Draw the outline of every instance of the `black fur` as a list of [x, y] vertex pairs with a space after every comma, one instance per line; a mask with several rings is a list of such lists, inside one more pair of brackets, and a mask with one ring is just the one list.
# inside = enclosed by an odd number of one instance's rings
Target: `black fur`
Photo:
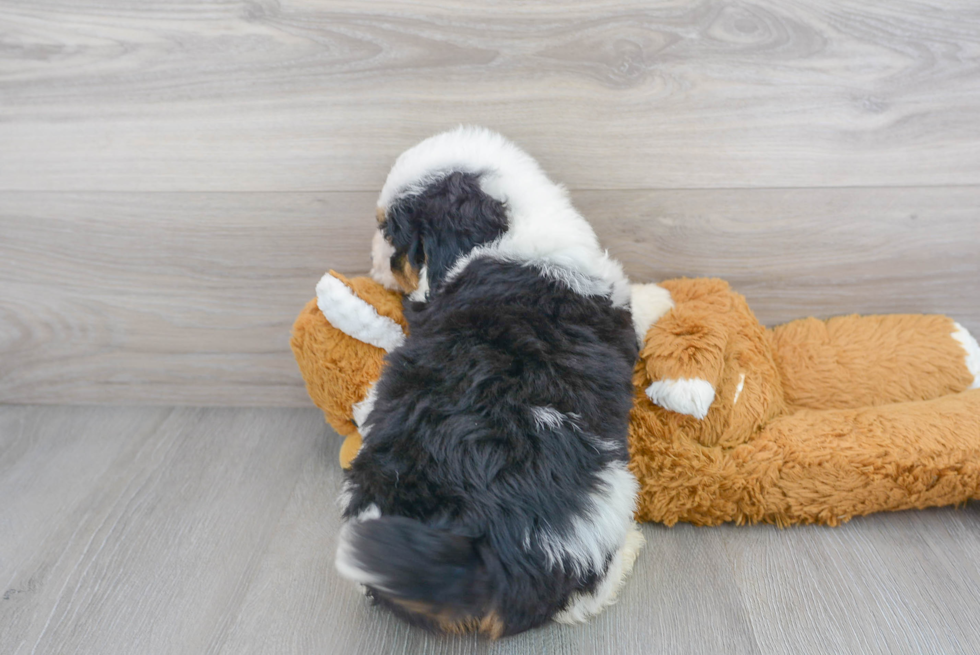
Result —
[[[629, 311], [614, 307], [608, 298], [581, 296], [530, 265], [478, 257], [448, 283], [438, 284], [457, 256], [495, 233], [496, 227], [452, 226], [433, 230], [397, 213], [388, 226], [393, 236], [402, 234], [394, 225], [408, 225], [425, 239], [432, 289], [427, 303], [406, 303], [410, 337], [388, 356], [362, 448], [348, 473], [352, 496], [344, 517], [351, 518], [375, 503], [383, 515], [380, 520], [351, 523], [353, 549], [360, 565], [387, 581], [371, 595], [409, 620], [432, 627], [429, 617], [408, 611], [394, 600], [423, 601], [442, 613], [478, 617], [494, 610], [509, 635], [544, 623], [565, 607], [572, 593], [593, 590], [603, 572], [588, 571], [576, 576], [570, 566], [550, 567], [542, 545], [534, 536], [544, 529], [563, 536], [569, 532], [573, 515], [582, 515], [588, 493], [596, 488], [599, 473], [612, 463], [627, 461], [627, 423], [632, 400], [631, 374], [638, 351]], [[550, 407], [573, 419], [555, 427], [535, 424], [532, 407]], [[436, 192], [419, 196], [411, 206], [431, 218], [429, 209], [441, 196]], [[495, 226], [496, 211], [484, 198], [475, 214]], [[447, 203], [458, 218], [471, 203], [460, 200], [449, 190]], [[473, 178], [455, 174], [449, 187], [470, 185]], [[443, 261], [442, 248], [456, 253]]]
[[430, 288], [438, 286], [462, 252], [468, 252], [475, 247], [494, 241], [503, 234], [507, 226], [506, 206], [480, 190], [478, 174], [452, 172], [425, 188], [421, 193], [401, 198], [387, 210], [381, 229], [395, 250], [390, 262], [393, 270], [402, 270], [405, 260], [417, 271], [426, 264]]

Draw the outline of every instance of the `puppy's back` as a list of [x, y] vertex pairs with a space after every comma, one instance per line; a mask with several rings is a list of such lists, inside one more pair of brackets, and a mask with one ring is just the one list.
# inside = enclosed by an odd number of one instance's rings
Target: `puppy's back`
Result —
[[602, 296], [583, 296], [541, 267], [481, 255], [423, 303], [407, 308], [411, 336], [389, 357], [367, 425], [365, 443], [350, 472], [352, 494], [347, 513], [352, 522], [343, 540], [344, 574], [368, 586], [376, 598], [410, 620], [446, 631], [465, 626], [494, 634], [510, 634], [550, 620], [575, 595], [594, 591], [632, 523], [635, 481], [627, 471], [626, 427], [632, 400], [631, 374], [637, 347], [629, 313]]

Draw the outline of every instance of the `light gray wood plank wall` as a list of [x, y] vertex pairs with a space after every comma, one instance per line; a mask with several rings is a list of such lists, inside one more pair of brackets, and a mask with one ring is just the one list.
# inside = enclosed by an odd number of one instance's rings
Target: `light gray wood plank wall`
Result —
[[972, 653], [980, 651], [980, 524], [977, 506], [865, 516], [838, 528], [811, 526], [781, 530], [773, 526], [641, 526], [647, 542], [618, 603], [587, 624], [569, 627], [555, 624], [495, 643], [468, 637], [439, 637], [410, 627], [370, 603], [332, 567], [340, 514], [335, 502], [343, 479], [336, 458], [340, 441], [314, 409], [39, 407], [4, 406], [0, 408], [0, 647], [3, 653], [212, 653], [228, 655], [296, 653], [559, 654], [819, 654]]
[[360, 2], [356, 0], [248, 0], [188, 2], [117, 0], [6, 0], [0, 7], [5, 36], [0, 141], [8, 155], [0, 159], [0, 190], [305, 190], [375, 190], [395, 155], [419, 139], [461, 121], [487, 124], [522, 142], [558, 178], [574, 188], [658, 188], [939, 185], [980, 183], [980, 7], [971, 0], [871, 3], [849, 0], [681, 0], [669, 3], [627, 2]]
[[[288, 346], [290, 325], [328, 267], [352, 274], [367, 273], [374, 193], [61, 193], [0, 193], [0, 283], [5, 291], [0, 310], [0, 399], [8, 402], [269, 405], [305, 405], [309, 402]], [[574, 191], [574, 201], [593, 219], [601, 239], [636, 281], [703, 275], [724, 277], [745, 294], [762, 322], [773, 324], [809, 315], [826, 316], [842, 313], [945, 312], [980, 334], [980, 220], [980, 187], [859, 189]]]
[[632, 276], [644, 281], [682, 275], [722, 275], [746, 295], [762, 321], [771, 324], [803, 316], [858, 312], [943, 312], [980, 332], [980, 24], [980, 7], [969, 0], [882, 3], [679, 0], [675, 2], [355, 2], [351, 0], [237, 0], [182, 3], [124, 0], [1, 0], [0, 22], [0, 402], [300, 405], [308, 402], [287, 346], [289, 325], [326, 268], [364, 274], [375, 195], [395, 155], [422, 137], [461, 122], [486, 123], [519, 141], [561, 181]]

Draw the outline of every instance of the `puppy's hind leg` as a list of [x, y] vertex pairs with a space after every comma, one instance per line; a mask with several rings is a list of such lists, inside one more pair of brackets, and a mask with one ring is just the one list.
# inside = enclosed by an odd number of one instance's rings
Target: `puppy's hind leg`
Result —
[[555, 616], [554, 620], [560, 623], [570, 624], [581, 623], [598, 614], [606, 607], [615, 603], [619, 592], [624, 585], [632, 569], [639, 552], [645, 540], [637, 525], [634, 523], [628, 533], [623, 547], [614, 555], [605, 575], [594, 592], [574, 595], [565, 609]]

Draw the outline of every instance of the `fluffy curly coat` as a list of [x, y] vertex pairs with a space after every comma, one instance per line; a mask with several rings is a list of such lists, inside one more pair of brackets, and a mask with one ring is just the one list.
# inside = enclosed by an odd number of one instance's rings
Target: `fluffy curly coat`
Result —
[[403, 338], [398, 323], [351, 302], [346, 284], [329, 275], [318, 284], [319, 307], [336, 326], [387, 352], [379, 380], [351, 410], [364, 442], [346, 475], [343, 528], [335, 561], [340, 574], [367, 587], [370, 597], [413, 623], [444, 632], [477, 630], [494, 637], [523, 631], [552, 619], [581, 622], [613, 601], [642, 541], [633, 521], [637, 484], [627, 467], [627, 427], [632, 398], [631, 374], [639, 350], [628, 305], [630, 288], [620, 266], [603, 252], [590, 226], [530, 157], [500, 136], [484, 130], [463, 128], [426, 140], [399, 157], [378, 200], [379, 233], [373, 252], [376, 277], [409, 293], [404, 309], [409, 333]]

